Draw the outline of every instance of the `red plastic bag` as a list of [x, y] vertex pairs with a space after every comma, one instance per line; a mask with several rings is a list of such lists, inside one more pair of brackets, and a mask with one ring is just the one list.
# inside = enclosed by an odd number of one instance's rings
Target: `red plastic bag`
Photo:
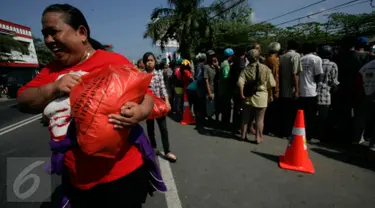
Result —
[[169, 111], [169, 107], [168, 106], [163, 99], [159, 98], [156, 96], [152, 94], [151, 96], [154, 98], [154, 106], [151, 113], [149, 115], [147, 119], [148, 120], [150, 120], [160, 118], [164, 116], [168, 115]]
[[94, 71], [81, 77], [83, 81], [73, 88], [70, 94], [70, 101], [73, 115], [75, 119], [77, 132], [77, 139], [81, 150], [87, 154], [94, 156], [98, 156], [110, 158], [115, 158], [118, 152], [124, 147], [124, 143], [131, 130], [130, 128], [119, 130], [114, 129], [114, 125], [108, 122], [108, 114], [119, 114], [122, 106], [127, 102], [132, 102], [141, 103], [145, 95], [152, 77], [152, 75], [146, 73], [140, 72], [132, 66], [122, 65], [112, 65], [107, 67], [100, 69]]

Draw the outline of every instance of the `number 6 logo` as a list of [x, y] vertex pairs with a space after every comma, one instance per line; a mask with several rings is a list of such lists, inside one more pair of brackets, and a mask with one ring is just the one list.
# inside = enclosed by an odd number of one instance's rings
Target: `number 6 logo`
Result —
[[[45, 161], [37, 161], [31, 164], [21, 171], [22, 172], [18, 175], [13, 184], [13, 190], [15, 195], [19, 198], [23, 200], [28, 198], [35, 193], [38, 188], [40, 184], [40, 178], [38, 175], [34, 174], [27, 174], [36, 168], [37, 167], [45, 163]], [[31, 187], [26, 191], [24, 193], [20, 193], [20, 189], [21, 185], [25, 183], [26, 181], [30, 179], [30, 178], [33, 179], [33, 183]]]

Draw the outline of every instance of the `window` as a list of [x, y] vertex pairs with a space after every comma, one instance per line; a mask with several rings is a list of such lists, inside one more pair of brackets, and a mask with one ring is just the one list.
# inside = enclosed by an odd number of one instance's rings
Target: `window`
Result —
[[14, 43], [16, 43], [13, 39], [13, 37], [9, 35], [4, 33], [0, 33], [0, 53], [4, 53], [8, 54], [11, 53], [12, 48], [14, 47]]
[[30, 55], [29, 48], [30, 44], [29, 42], [19, 41], [18, 42], [23, 46], [20, 51], [23, 55]]

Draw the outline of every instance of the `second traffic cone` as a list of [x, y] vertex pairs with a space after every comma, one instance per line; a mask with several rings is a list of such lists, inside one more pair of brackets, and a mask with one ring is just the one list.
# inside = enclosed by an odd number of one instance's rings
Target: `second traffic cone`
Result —
[[304, 110], [298, 110], [297, 114], [292, 133], [292, 135], [286, 150], [285, 155], [280, 155], [279, 160], [279, 164], [281, 168], [291, 170], [310, 173], [315, 173], [315, 171], [312, 163], [308, 156], [306, 141], [305, 125], [304, 120]]
[[196, 122], [190, 109], [190, 108], [189, 104], [188, 99], [185, 91], [184, 100], [184, 106], [183, 113], [182, 117], [181, 124], [185, 125], [189, 125], [197, 123]]

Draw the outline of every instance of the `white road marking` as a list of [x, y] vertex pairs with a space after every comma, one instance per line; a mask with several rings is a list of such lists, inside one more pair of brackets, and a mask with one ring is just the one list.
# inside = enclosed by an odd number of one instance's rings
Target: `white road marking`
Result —
[[22, 120], [18, 122], [8, 126], [1, 129], [0, 128], [0, 132], [4, 131], [5, 130], [13, 127], [28, 121], [41, 116], [41, 114], [39, 114], [34, 116], [33, 116], [26, 119]]
[[42, 118], [42, 114], [37, 114], [39, 115], [36, 115], [27, 119], [25, 119], [21, 121], [14, 124], [8, 126], [1, 129], [0, 130], [0, 136], [14, 130], [26, 125], [37, 120]]
[[162, 158], [158, 157], [158, 159], [161, 171], [162, 176], [164, 181], [166, 185], [168, 190], [165, 194], [166, 201], [167, 205], [168, 208], [182, 208], [181, 202], [179, 198], [178, 192], [169, 162]]

